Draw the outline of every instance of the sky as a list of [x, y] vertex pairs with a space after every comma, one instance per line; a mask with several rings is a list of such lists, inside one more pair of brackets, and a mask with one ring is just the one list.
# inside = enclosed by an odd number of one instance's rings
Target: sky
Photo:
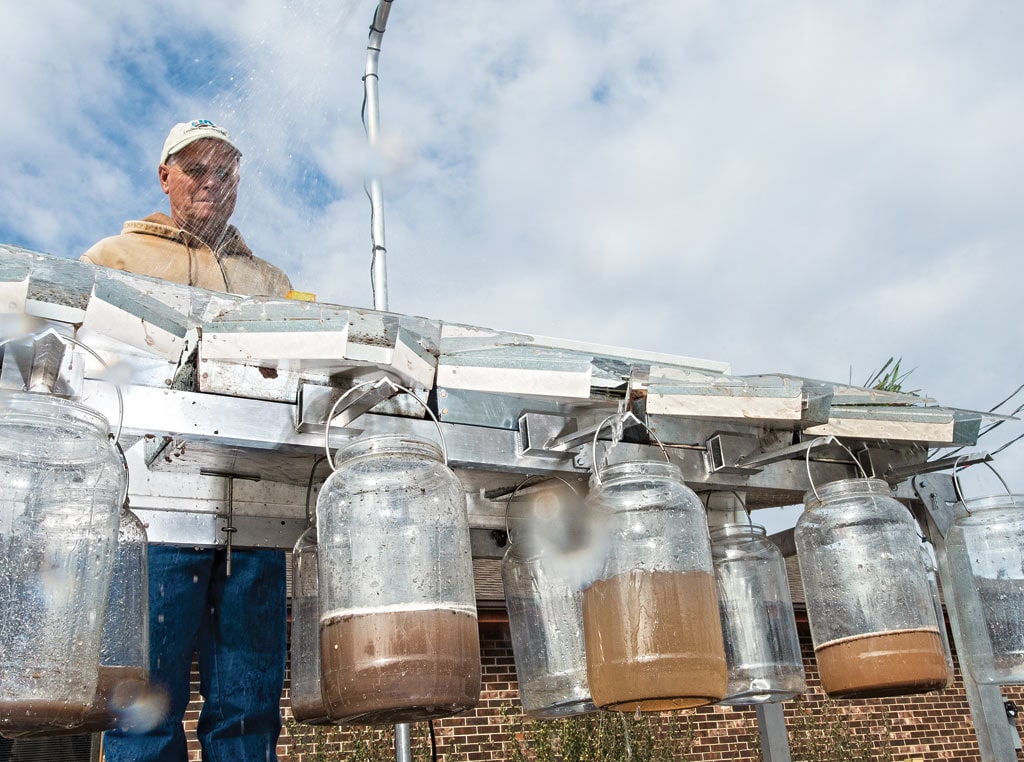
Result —
[[[390, 310], [453, 322], [728, 362], [736, 374], [782, 373], [862, 385], [889, 357], [901, 358], [905, 386], [949, 406], [987, 411], [1024, 384], [1024, 335], [1020, 315], [1024, 210], [1024, 4], [1011, 0], [862, 0], [857, 2], [694, 0], [394, 1], [379, 66], [382, 140], [370, 150], [360, 120], [368, 27], [377, 4], [371, 0], [155, 0], [146, 3], [106, 0], [102, 13], [64, 0], [7, 3], [0, 13], [0, 157], [0, 242], [71, 258], [131, 220], [168, 208], [155, 174], [161, 145], [173, 123], [206, 117], [228, 128], [244, 152], [239, 203], [233, 220], [256, 253], [286, 269], [296, 287], [335, 304], [372, 307], [367, 173], [383, 178]], [[1012, 489], [1024, 493], [1023, 439], [997, 455], [994, 465]], [[1010, 420], [984, 436], [976, 449], [993, 450], [1024, 432], [1022, 422]], [[1001, 492], [995, 476], [978, 467], [964, 478], [968, 496]], [[1022, 391], [998, 409], [1009, 414], [1024, 401]]]

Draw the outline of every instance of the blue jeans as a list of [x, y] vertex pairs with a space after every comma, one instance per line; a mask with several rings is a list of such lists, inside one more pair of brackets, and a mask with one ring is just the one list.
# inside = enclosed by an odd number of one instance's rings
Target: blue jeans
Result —
[[188, 758], [182, 719], [190, 697], [190, 673], [193, 651], [198, 651], [200, 691], [205, 700], [198, 724], [197, 733], [205, 762], [277, 762], [275, 749], [281, 728], [280, 700], [283, 687], [286, 647], [286, 581], [284, 552], [274, 550], [232, 549], [231, 577], [226, 575], [226, 552], [222, 549], [150, 545], [149, 550], [150, 673], [152, 685], [166, 689], [170, 700], [169, 714], [147, 734], [116, 730], [105, 733], [104, 746], [106, 762], [184, 762]]

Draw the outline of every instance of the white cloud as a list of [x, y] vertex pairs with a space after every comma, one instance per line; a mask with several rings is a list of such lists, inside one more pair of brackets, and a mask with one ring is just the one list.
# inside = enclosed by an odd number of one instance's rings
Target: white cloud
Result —
[[[1024, 53], [1017, 38], [1024, 7], [1011, 3], [870, 2], [840, 5], [797, 0], [768, 4], [667, 0], [639, 5], [621, 0], [397, 3], [393, 6], [380, 61], [384, 183], [392, 309], [431, 317], [729, 361], [739, 373], [783, 371], [860, 382], [891, 355], [904, 357], [915, 384], [952, 405], [988, 407], [1024, 380], [1024, 351], [1018, 306], [1023, 236]], [[286, 267], [297, 285], [333, 301], [369, 306], [369, 219], [362, 178], [371, 158], [360, 126], [361, 78], [373, 2], [114, 2], [101, 15], [45, 0], [11, 8], [0, 32], [0, 96], [7, 107], [0, 131], [9, 170], [0, 181], [0, 238], [71, 257], [122, 223], [166, 205], [154, 178], [155, 153], [172, 121], [208, 115], [230, 127], [246, 150], [243, 196], [235, 219], [256, 250]]]

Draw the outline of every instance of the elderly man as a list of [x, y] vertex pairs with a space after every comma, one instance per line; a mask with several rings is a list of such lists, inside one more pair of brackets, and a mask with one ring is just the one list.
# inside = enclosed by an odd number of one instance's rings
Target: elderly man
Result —
[[[198, 652], [201, 692], [205, 700], [197, 728], [204, 760], [211, 762], [264, 762], [277, 760], [275, 749], [281, 726], [279, 703], [284, 679], [286, 605], [284, 553], [272, 549], [233, 549], [229, 576], [224, 549], [151, 545], [149, 558], [150, 670], [152, 685], [168, 690], [170, 711], [148, 734], [119, 730], [107, 732], [104, 745], [106, 762], [184, 762], [188, 758], [182, 720], [190, 695], [190, 669], [194, 652]], [[126, 222], [121, 234], [98, 242], [80, 258], [84, 261], [211, 290], [250, 295], [284, 296], [291, 290], [288, 277], [276, 267], [254, 256], [229, 220], [235, 208], [241, 152], [225, 129], [206, 119], [174, 125], [165, 141], [158, 168], [159, 181], [170, 202], [170, 216], [156, 212], [143, 220]]]

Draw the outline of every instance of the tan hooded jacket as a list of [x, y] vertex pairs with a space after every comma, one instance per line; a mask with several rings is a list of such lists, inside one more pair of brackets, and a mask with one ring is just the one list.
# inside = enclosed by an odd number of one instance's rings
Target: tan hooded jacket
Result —
[[80, 259], [85, 262], [211, 290], [241, 295], [284, 296], [292, 289], [288, 277], [277, 267], [253, 255], [234, 226], [229, 226], [224, 240], [216, 252], [195, 236], [174, 226], [172, 219], [165, 214], [155, 213], [144, 219], [125, 222], [121, 234], [103, 239], [90, 248]]

